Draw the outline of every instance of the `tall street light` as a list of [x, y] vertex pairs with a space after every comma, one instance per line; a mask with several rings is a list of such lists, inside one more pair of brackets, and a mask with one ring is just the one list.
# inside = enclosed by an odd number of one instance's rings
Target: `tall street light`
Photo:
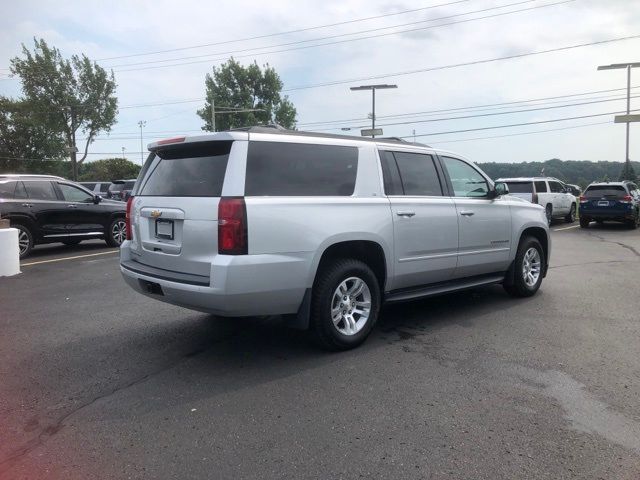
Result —
[[142, 120], [138, 122], [138, 124], [140, 128], [140, 145], [141, 163], [141, 167], [144, 163], [144, 159], [143, 138], [143, 127], [146, 126], [146, 121]]
[[[632, 68], [640, 67], [640, 61], [635, 63], [629, 63], [613, 64], [602, 66], [598, 66], [596, 70], [603, 70], [626, 69], [627, 71], [627, 117], [630, 115], [630, 94], [631, 72]], [[638, 121], [627, 118], [625, 122], [626, 124], [626, 145], [625, 160], [628, 169], [630, 163], [629, 148], [629, 143], [630, 121]]]
[[355, 87], [350, 87], [350, 90], [354, 91], [361, 90], [372, 90], [372, 127], [371, 134], [372, 138], [375, 138], [375, 122], [376, 118], [375, 109], [375, 94], [376, 90], [381, 89], [392, 89], [398, 88], [397, 85], [383, 84], [378, 84], [374, 85], [366, 85]]

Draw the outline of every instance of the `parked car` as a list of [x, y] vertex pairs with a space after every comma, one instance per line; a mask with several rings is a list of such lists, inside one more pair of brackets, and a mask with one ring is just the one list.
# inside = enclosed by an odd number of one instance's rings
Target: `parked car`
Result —
[[495, 180], [498, 182], [503, 182], [508, 185], [510, 194], [524, 199], [530, 202], [538, 204], [544, 207], [549, 225], [553, 218], [562, 218], [567, 222], [571, 223], [575, 222], [577, 209], [576, 198], [564, 184], [558, 179], [551, 177], [520, 177], [518, 178], [502, 178]]
[[106, 196], [111, 182], [79, 182], [79, 184], [83, 186], [93, 193], [99, 195]]
[[550, 241], [544, 208], [508, 195], [506, 184], [495, 184], [475, 165], [458, 155], [403, 141], [316, 134], [262, 127], [161, 141], [150, 145], [153, 155], [146, 162], [127, 207], [127, 239], [121, 247], [121, 269], [124, 279], [133, 289], [158, 300], [223, 316], [286, 315], [291, 326], [310, 330], [319, 344], [328, 349], [348, 349], [363, 343], [376, 322], [382, 302], [402, 301], [490, 284], [502, 284], [509, 294], [521, 297], [535, 295], [548, 269]]
[[580, 227], [587, 228], [593, 219], [599, 223], [606, 221], [625, 222], [630, 228], [634, 229], [640, 226], [640, 191], [635, 183], [628, 181], [620, 182], [602, 182], [590, 184], [580, 198]]
[[0, 217], [9, 219], [12, 227], [19, 229], [19, 245], [21, 258], [28, 256], [35, 244], [61, 242], [67, 245], [76, 245], [83, 240], [101, 238], [110, 246], [119, 246], [125, 238], [125, 205], [121, 202], [105, 200], [79, 185], [59, 177], [42, 175], [0, 175]]
[[114, 180], [108, 188], [107, 197], [114, 200], [125, 201], [128, 199], [135, 185], [136, 179], [130, 179], [128, 180]]
[[574, 197], [579, 198], [582, 192], [581, 187], [577, 185], [573, 184], [565, 184], [565, 185], [568, 190]]

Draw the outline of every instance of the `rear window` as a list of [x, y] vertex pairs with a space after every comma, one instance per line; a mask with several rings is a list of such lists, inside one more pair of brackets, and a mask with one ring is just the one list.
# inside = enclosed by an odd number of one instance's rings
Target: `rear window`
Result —
[[53, 184], [49, 181], [25, 181], [24, 184], [29, 198], [36, 200], [58, 200], [57, 196], [54, 189]]
[[594, 186], [589, 186], [585, 192], [585, 196], [590, 197], [623, 197], [628, 194], [623, 186], [607, 185], [596, 185]]
[[535, 181], [535, 186], [537, 194], [538, 193], [544, 193], [548, 192], [547, 185], [545, 181]]
[[[139, 194], [143, 196], [205, 197], [220, 197], [232, 141], [218, 141], [192, 145], [185, 145], [155, 152], [160, 160], [158, 164], [151, 172]], [[128, 187], [124, 188], [129, 190], [132, 186]]]
[[245, 195], [250, 196], [350, 196], [354, 193], [358, 162], [358, 151], [356, 147], [274, 142], [250, 142], [248, 150]]
[[509, 193], [533, 193], [533, 182], [507, 182], [507, 184], [509, 189]]

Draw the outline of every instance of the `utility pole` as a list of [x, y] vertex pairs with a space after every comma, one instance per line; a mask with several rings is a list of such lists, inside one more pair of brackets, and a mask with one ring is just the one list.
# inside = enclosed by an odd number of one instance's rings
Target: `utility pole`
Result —
[[215, 132], [216, 130], [215, 112], [215, 108], [214, 99], [212, 95], [211, 100], [211, 118], [212, 132]]
[[144, 163], [144, 159], [143, 138], [143, 127], [146, 126], [146, 121], [142, 120], [141, 119], [138, 123], [138, 124], [140, 128], [140, 149], [141, 161], [141, 165], [142, 167]]
[[[632, 63], [612, 64], [597, 67], [597, 70], [627, 69], [627, 99], [626, 116], [627, 118], [622, 120], [622, 123], [626, 123], [625, 164], [625, 171], [629, 171], [630, 165], [629, 145], [630, 129], [630, 123], [634, 121], [638, 121], [638, 119], [633, 120], [629, 118], [630, 114], [630, 99], [631, 77], [631, 69], [634, 68], [640, 67], [640, 62]], [[615, 121], [618, 123], [619, 121], [616, 117]]]
[[376, 118], [375, 109], [375, 93], [377, 89], [386, 89], [397, 88], [397, 85], [381, 84], [374, 85], [366, 85], [355, 87], [350, 87], [350, 90], [354, 91], [361, 90], [372, 90], [372, 127], [371, 134], [372, 138], [375, 138], [375, 122]]
[[122, 151], [122, 157], [124, 161], [125, 158], [125, 147], [123, 146], [121, 147]]

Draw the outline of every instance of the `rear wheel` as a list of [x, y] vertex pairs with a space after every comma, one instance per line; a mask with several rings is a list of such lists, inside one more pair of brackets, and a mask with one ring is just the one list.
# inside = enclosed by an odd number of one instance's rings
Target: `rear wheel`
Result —
[[573, 204], [570, 209], [570, 210], [569, 214], [565, 217], [566, 222], [570, 223], [574, 223], [576, 218], [576, 206], [577, 205]]
[[630, 229], [635, 229], [639, 227], [640, 225], [640, 212], [636, 212], [635, 218], [628, 222], [628, 225]]
[[580, 227], [583, 228], [588, 228], [590, 223], [590, 219], [586, 217], [580, 217]]
[[105, 240], [107, 244], [112, 247], [119, 247], [123, 242], [126, 238], [126, 223], [124, 218], [118, 217], [113, 220], [110, 224], [107, 231], [105, 233]]
[[30, 253], [34, 245], [33, 236], [29, 228], [23, 225], [19, 224], [15, 224], [11, 227], [18, 229], [18, 238], [19, 256], [21, 259], [27, 257]]
[[311, 333], [315, 341], [323, 348], [330, 350], [345, 350], [353, 348], [363, 343], [372, 330], [377, 320], [380, 307], [380, 290], [376, 276], [368, 265], [355, 259], [340, 259], [321, 269], [314, 284], [311, 311]]
[[513, 282], [503, 284], [505, 289], [511, 296], [518, 297], [528, 297], [534, 295], [540, 287], [545, 266], [545, 257], [543, 248], [539, 241], [533, 237], [525, 237], [520, 242], [514, 263], [514, 273]]

